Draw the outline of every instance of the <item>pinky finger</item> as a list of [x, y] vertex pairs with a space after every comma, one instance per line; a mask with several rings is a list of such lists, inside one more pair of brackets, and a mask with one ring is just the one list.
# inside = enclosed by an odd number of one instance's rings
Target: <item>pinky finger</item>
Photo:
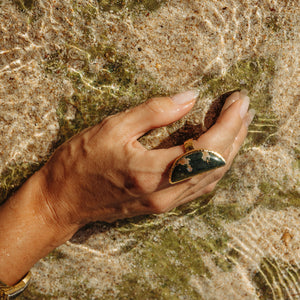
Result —
[[176, 207], [184, 204], [194, 200], [206, 194], [212, 193], [215, 188], [219, 180], [216, 181], [208, 185], [186, 197], [185, 197], [180, 201], [175, 204], [177, 205], [171, 208], [172, 209]]

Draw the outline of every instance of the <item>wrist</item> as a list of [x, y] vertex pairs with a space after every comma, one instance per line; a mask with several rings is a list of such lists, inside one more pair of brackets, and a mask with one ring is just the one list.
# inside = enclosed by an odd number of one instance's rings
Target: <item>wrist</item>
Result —
[[10, 286], [16, 284], [30, 269], [38, 260], [45, 256], [54, 249], [72, 237], [76, 231], [77, 227], [62, 226], [56, 221], [48, 204], [49, 199], [46, 199], [43, 192], [44, 178], [42, 172], [37, 172], [10, 198], [0, 207], [0, 280]]
[[[72, 211], [67, 204], [61, 199], [56, 196], [56, 193], [52, 192], [49, 188], [49, 181], [51, 181], [48, 176], [48, 173], [45, 167], [38, 172], [34, 175], [37, 178], [31, 178], [37, 182], [32, 186], [38, 186], [38, 189], [35, 191], [36, 195], [32, 200], [32, 210], [36, 212], [40, 220], [48, 229], [54, 236], [53, 242], [58, 244], [58, 245], [62, 244], [71, 238], [82, 225], [78, 222]], [[64, 184], [60, 183], [60, 187]]]

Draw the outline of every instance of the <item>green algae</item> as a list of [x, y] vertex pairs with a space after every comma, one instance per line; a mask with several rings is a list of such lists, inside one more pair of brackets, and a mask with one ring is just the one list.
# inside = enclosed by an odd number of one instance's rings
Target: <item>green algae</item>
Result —
[[[137, 267], [137, 269], [124, 277], [122, 283], [119, 287], [118, 299], [153, 299], [179, 299], [183, 296], [187, 296], [191, 299], [199, 299], [199, 295], [189, 284], [190, 276], [193, 275], [210, 277], [209, 271], [205, 266], [200, 255], [197, 247], [186, 233], [182, 230], [175, 232], [172, 228], [168, 227], [159, 232], [156, 236], [144, 242], [144, 246], [139, 249]], [[150, 286], [145, 278], [140, 275], [146, 271], [150, 273], [153, 281]]]
[[[210, 204], [209, 207], [209, 213], [210, 223], [213, 216], [215, 216], [220, 220], [224, 221], [225, 222], [232, 222], [237, 221], [243, 218], [248, 215], [251, 211], [251, 208], [247, 207], [243, 207], [238, 203], [227, 203], [229, 204], [218, 205]], [[218, 222], [212, 222], [215, 224]]]
[[219, 205], [216, 205], [211, 202], [205, 206], [198, 205], [198, 201], [201, 201], [202, 197], [206, 198], [207, 197], [213, 198], [214, 192], [209, 196], [205, 195], [197, 199], [192, 203], [182, 207], [177, 208], [175, 211], [177, 210], [183, 215], [188, 215], [191, 217], [198, 216], [202, 216], [203, 220], [211, 229], [218, 230], [222, 229], [223, 222], [227, 223], [237, 221], [247, 216], [253, 210], [253, 206], [245, 207], [242, 206], [238, 203], [231, 203]]
[[[202, 95], [205, 96], [211, 95], [214, 97], [223, 94], [228, 91], [233, 90], [245, 89], [248, 90], [250, 95], [255, 94], [256, 84], [260, 82], [264, 79], [265, 80], [264, 87], [263, 85], [264, 90], [268, 90], [270, 84], [273, 78], [275, 71], [275, 63], [274, 58], [270, 57], [266, 58], [262, 57], [246, 59], [237, 61], [223, 76], [212, 74], [204, 75], [201, 82], [204, 86], [204, 90], [202, 90]], [[258, 99], [254, 99], [255, 103], [267, 109]]]
[[225, 272], [230, 272], [235, 264], [235, 261], [241, 256], [237, 251], [233, 249], [228, 247], [228, 241], [230, 241], [230, 238], [225, 232], [221, 233], [219, 232], [216, 238], [214, 235], [208, 235], [204, 238], [198, 238], [196, 242], [199, 247], [211, 257], [217, 266]]
[[89, 3], [84, 3], [86, 4], [82, 5], [83, 4], [77, 1], [73, 1], [73, 5], [72, 6], [75, 12], [76, 12], [87, 22], [89, 22], [97, 16], [97, 7], [94, 6]]
[[44, 162], [38, 163], [27, 163], [23, 162], [25, 163], [19, 163], [8, 165], [1, 174], [0, 177], [0, 204], [4, 202], [12, 193], [16, 191], [18, 187], [22, 185], [25, 181], [28, 178], [36, 171], [40, 168], [42, 163]]
[[263, 300], [276, 299], [297, 299], [293, 297], [300, 296], [297, 294], [293, 294], [291, 290], [297, 290], [299, 286], [300, 270], [296, 265], [288, 264], [283, 262], [279, 259], [264, 257], [261, 261], [259, 269], [253, 274], [252, 279], [255, 284], [259, 299]]
[[282, 27], [280, 23], [279, 17], [276, 15], [271, 15], [271, 16], [267, 18], [267, 20], [266, 24], [265, 24], [267, 28], [274, 32], [278, 32], [280, 31]]
[[25, 12], [29, 10], [32, 10], [35, 4], [36, 0], [12, 0], [12, 1], [21, 11]]
[[[87, 299], [85, 300], [92, 299], [102, 299], [104, 298], [95, 296], [95, 289], [86, 287], [88, 282], [79, 280], [77, 285], [75, 289], [70, 293], [65, 291], [63, 292], [46, 293], [42, 289], [41, 291], [38, 283], [34, 281], [30, 283], [29, 287], [17, 298], [20, 300], [43, 300], [60, 299], [64, 299], [68, 296], [68, 299]], [[71, 280], [74, 275], [75, 271], [74, 269], [72, 274], [69, 275]], [[65, 276], [64, 284], [68, 280]]]
[[261, 182], [259, 186], [261, 192], [259, 196], [255, 205], [259, 205], [273, 210], [280, 210], [284, 209], [288, 207], [295, 207], [300, 208], [300, 193], [296, 189], [288, 190], [284, 190], [284, 182], [277, 185], [273, 183], [265, 182]]
[[[127, 55], [118, 52], [113, 46], [104, 43], [100, 43], [92, 47], [85, 49], [80, 48], [74, 45], [69, 45], [65, 51], [59, 51], [49, 56], [45, 63], [45, 69], [52, 74], [59, 74], [65, 76], [72, 82], [74, 91], [73, 96], [62, 98], [58, 106], [57, 112], [60, 128], [59, 141], [60, 143], [64, 141], [85, 128], [92, 126], [102, 121], [106, 116], [118, 113], [139, 104], [149, 97], [163, 93], [163, 89], [151, 77], [146, 74], [141, 75], [139, 70], [136, 69], [135, 65]], [[81, 65], [81, 69], [75, 69], [68, 66], [68, 61], [73, 58], [69, 55], [72, 49], [73, 57], [77, 55]], [[75, 111], [75, 116], [72, 120], [67, 117], [67, 111], [71, 106]]]
[[63, 51], [64, 50], [57, 50], [50, 53], [51, 54], [46, 54], [44, 58], [44, 69], [46, 73], [55, 74], [59, 74], [62, 70], [63, 69], [67, 68], [66, 67], [61, 60], [62, 59]]
[[215, 74], [204, 75], [202, 79], [200, 90], [201, 92], [200, 97], [216, 97], [230, 91], [246, 89], [248, 91], [251, 100], [250, 107], [256, 109], [256, 116], [249, 128], [249, 133], [244, 147], [245, 149], [251, 146], [258, 146], [263, 144], [266, 146], [272, 146], [277, 142], [278, 138], [277, 133], [279, 124], [279, 120], [272, 108], [272, 97], [270, 91], [270, 86], [273, 80], [276, 69], [275, 64], [275, 59], [272, 57], [261, 57], [249, 59], [241, 60], [232, 66], [224, 76], [215, 75]]
[[[59, 299], [63, 298], [68, 297], [68, 299], [104, 299], [95, 297], [95, 289], [88, 287], [88, 280], [81, 277], [77, 269], [75, 264], [73, 265], [67, 265], [62, 272], [57, 280], [63, 285], [67, 286], [69, 282], [76, 280], [76, 283], [74, 287], [71, 291], [57, 291], [55, 288], [54, 291], [50, 293], [46, 293], [40, 289], [40, 285], [35, 281], [35, 277], [33, 277], [32, 281], [27, 289], [21, 294], [20, 299], [24, 300], [27, 299], [38, 299], [36, 300], [45, 299], [45, 300], [52, 299]], [[57, 262], [63, 264], [65, 259], [68, 259], [70, 262], [70, 259], [65, 253], [58, 249], [55, 249], [43, 259], [45, 263], [51, 264]]]
[[131, 0], [130, 2], [129, 0], [128, 7], [129, 9], [133, 9], [137, 7], [141, 8], [141, 7], [147, 11], [155, 11], [157, 10], [168, 1], [164, 0]]
[[[227, 245], [231, 238], [220, 228], [202, 238], [193, 236], [186, 227], [182, 227], [175, 229], [167, 225], [163, 225], [155, 230], [152, 228], [141, 234], [140, 229], [135, 233], [135, 239], [140, 242], [135, 243], [131, 243], [132, 247], [130, 251], [135, 258], [135, 267], [130, 273], [123, 277], [123, 281], [118, 285], [119, 293], [117, 299], [180, 299], [184, 298], [193, 299], [201, 299], [201, 297], [190, 283], [191, 278], [211, 278], [211, 273], [209, 269], [205, 264], [202, 257], [207, 255], [214, 261], [216, 266], [225, 272], [230, 272], [239, 258], [239, 253]], [[150, 276], [151, 286], [148, 282]]]
[[[208, 194], [203, 195], [191, 202], [174, 209], [172, 213], [180, 216], [187, 215], [191, 217], [202, 216], [204, 220], [209, 227], [218, 229], [222, 227], [221, 223], [226, 222], [224, 223], [237, 221], [245, 217], [250, 214], [254, 207], [253, 205], [246, 206], [236, 202], [229, 203], [216, 205], [212, 201], [217, 191], [215, 190]], [[233, 193], [244, 187], [242, 187], [239, 179], [237, 175], [230, 169], [225, 175], [219, 182], [217, 186], [218, 190], [226, 189], [229, 193], [231, 190]]]
[[47, 255], [46, 260], [50, 260], [50, 261], [54, 260], [58, 261], [56, 260], [61, 260], [67, 257], [68, 256], [61, 251], [62, 250], [56, 249], [54, 250], [50, 253]]
[[[134, 237], [121, 251], [131, 252], [135, 260], [135, 266], [132, 272], [123, 277], [123, 280], [118, 287], [119, 291], [118, 299], [124, 299], [131, 295], [131, 299], [138, 299], [143, 295], [148, 299], [180, 299], [184, 297], [191, 299], [199, 299], [200, 297], [190, 284], [190, 279], [192, 275], [198, 278], [203, 276], [208, 278], [212, 275], [202, 259], [203, 255], [208, 255], [212, 259], [216, 266], [224, 272], [230, 272], [240, 257], [240, 253], [228, 246], [228, 242], [232, 239], [226, 233], [223, 227], [224, 222], [228, 222], [238, 220], [247, 214], [248, 210], [241, 212], [243, 209], [236, 204], [228, 205], [215, 205], [209, 202], [214, 193], [201, 197], [196, 201], [189, 205], [174, 209], [166, 218], [162, 219], [151, 216], [149, 221], [146, 217], [138, 220], [133, 219], [117, 224], [120, 226], [119, 230], [124, 234], [130, 234], [131, 238]], [[176, 229], [169, 226], [170, 218], [179, 218], [182, 216], [187, 216], [198, 219], [204, 223], [210, 233], [203, 237], [194, 237], [192, 233], [187, 228], [183, 227]], [[151, 287], [148, 283], [147, 278], [151, 273]]]
[[39, 290], [39, 288], [38, 283], [32, 282], [31, 282], [29, 286], [18, 298], [20, 300], [50, 300], [58, 297], [60, 295], [56, 294], [54, 295], [52, 294], [46, 294], [42, 291]]
[[111, 0], [113, 1], [107, 0], [98, 0], [99, 7], [104, 11], [106, 11], [119, 12], [120, 10], [127, 9], [131, 11], [134, 10], [140, 10], [142, 9], [150, 12], [154, 11], [158, 9], [165, 3], [166, 3], [166, 0]]
[[294, 146], [294, 150], [293, 148], [294, 152], [295, 162], [294, 161], [293, 168], [296, 169], [300, 169], [300, 146], [296, 146], [295, 148]]

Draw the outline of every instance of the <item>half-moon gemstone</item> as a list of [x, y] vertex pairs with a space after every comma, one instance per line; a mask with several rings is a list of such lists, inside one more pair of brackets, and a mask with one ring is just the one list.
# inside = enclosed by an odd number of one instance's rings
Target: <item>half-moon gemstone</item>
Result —
[[177, 158], [174, 162], [170, 171], [170, 175], [169, 180], [171, 184], [173, 184], [190, 178], [196, 175], [224, 166], [226, 163], [225, 159], [219, 154], [215, 152], [206, 150], [202, 150], [196, 149], [198, 150], [193, 150], [188, 152]]

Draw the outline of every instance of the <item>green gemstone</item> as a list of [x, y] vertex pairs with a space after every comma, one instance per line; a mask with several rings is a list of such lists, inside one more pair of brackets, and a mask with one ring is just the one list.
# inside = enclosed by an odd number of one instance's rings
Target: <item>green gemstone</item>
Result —
[[202, 173], [224, 166], [226, 163], [223, 157], [218, 153], [206, 150], [192, 150], [181, 156], [174, 162], [170, 172], [170, 183], [173, 184], [190, 178], [198, 174]]

